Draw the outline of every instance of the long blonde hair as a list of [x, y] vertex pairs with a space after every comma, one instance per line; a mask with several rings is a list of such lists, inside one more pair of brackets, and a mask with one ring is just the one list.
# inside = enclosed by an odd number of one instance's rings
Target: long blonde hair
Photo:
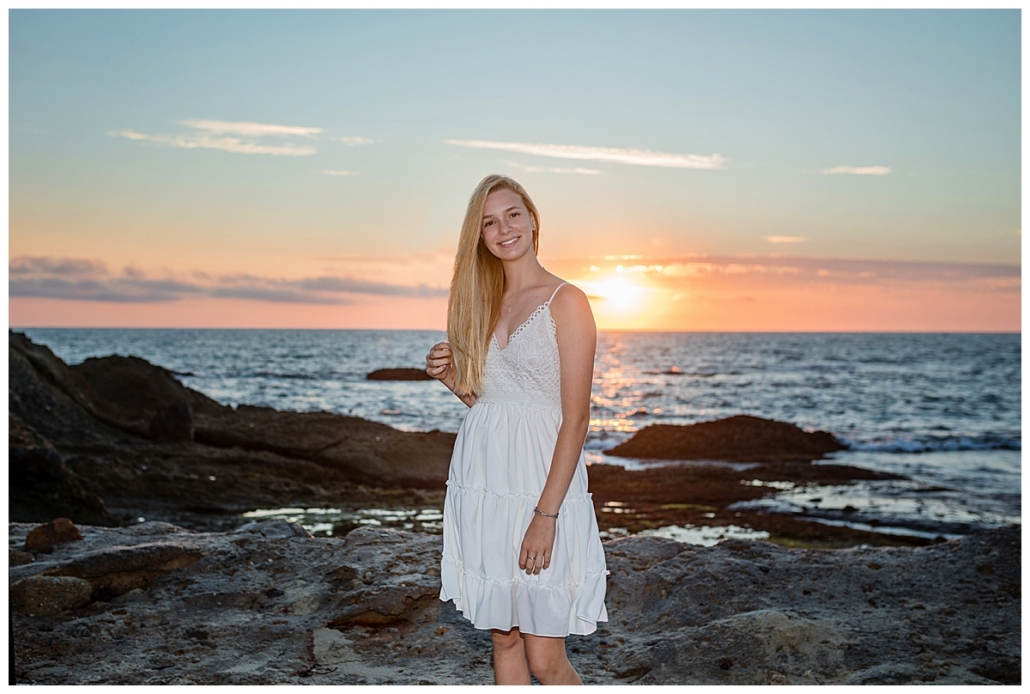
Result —
[[493, 330], [499, 316], [505, 281], [502, 262], [490, 252], [482, 238], [482, 222], [487, 195], [497, 190], [510, 190], [521, 197], [535, 224], [533, 231], [533, 253], [537, 254], [540, 223], [539, 212], [524, 188], [511, 178], [494, 174], [486, 177], [477, 185], [470, 198], [461, 231], [449, 297], [447, 330], [456, 377], [456, 391], [478, 393], [481, 389], [486, 358]]

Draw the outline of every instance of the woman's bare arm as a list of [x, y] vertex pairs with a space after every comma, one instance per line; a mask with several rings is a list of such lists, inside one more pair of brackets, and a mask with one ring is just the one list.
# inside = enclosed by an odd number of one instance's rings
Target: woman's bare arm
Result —
[[[596, 337], [596, 328], [586, 295], [576, 287], [569, 285], [558, 292], [551, 304], [551, 312], [557, 327], [557, 338], [561, 367], [561, 397], [562, 419], [547, 480], [536, 506], [544, 513], [557, 514], [574, 475], [588, 430]], [[555, 530], [555, 520], [535, 514], [525, 537], [520, 555], [520, 566], [525, 570], [527, 556], [544, 556], [544, 564], [536, 563], [535, 574], [549, 565]]]
[[450, 345], [446, 341], [437, 344], [432, 348], [426, 358], [426, 371], [428, 375], [440, 381], [465, 404], [470, 407], [475, 404], [477, 397], [474, 393], [460, 393], [455, 390], [456, 380]]

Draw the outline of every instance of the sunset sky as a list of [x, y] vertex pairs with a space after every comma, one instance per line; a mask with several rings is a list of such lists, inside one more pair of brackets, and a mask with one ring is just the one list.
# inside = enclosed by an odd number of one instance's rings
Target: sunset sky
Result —
[[1020, 11], [620, 11], [71, 11], [13, 10], [9, 16], [9, 314], [11, 326], [374, 328], [442, 329], [457, 237], [468, 196], [484, 174], [503, 173], [522, 181], [541, 210], [540, 259], [546, 268], [587, 290], [601, 329], [780, 331], [1020, 331]]

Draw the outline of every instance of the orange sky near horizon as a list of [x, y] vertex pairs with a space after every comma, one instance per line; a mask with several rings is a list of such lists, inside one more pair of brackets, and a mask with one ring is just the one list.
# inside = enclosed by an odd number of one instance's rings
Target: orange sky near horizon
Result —
[[[663, 265], [641, 259], [550, 260], [544, 266], [588, 292], [599, 330], [830, 332], [1020, 332], [1020, 275], [1001, 266], [947, 263], [910, 263], [779, 257], [666, 259]], [[235, 279], [204, 277], [191, 285], [187, 273], [155, 279], [136, 269], [118, 277], [93, 270], [93, 282], [178, 282], [199, 295], [179, 294], [166, 301], [90, 301], [29, 297], [11, 297], [9, 320], [11, 327], [152, 327], [370, 329], [444, 330], [446, 325], [446, 277], [439, 258], [425, 257], [391, 265], [389, 259], [363, 260], [379, 280], [391, 280], [406, 267], [416, 282], [436, 273], [436, 282], [424, 282], [434, 294], [422, 297], [374, 294], [382, 288], [307, 295], [294, 301], [218, 296], [227, 286], [256, 292], [283, 289], [283, 279], [271, 286], [252, 275], [243, 286]], [[313, 279], [295, 279], [291, 287], [312, 287]]]

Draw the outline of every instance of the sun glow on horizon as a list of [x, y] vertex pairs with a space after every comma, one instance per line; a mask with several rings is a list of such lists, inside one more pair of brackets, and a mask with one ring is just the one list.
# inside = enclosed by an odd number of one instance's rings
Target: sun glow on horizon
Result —
[[629, 329], [647, 327], [652, 323], [655, 305], [653, 294], [657, 289], [643, 284], [620, 273], [616, 275], [606, 275], [576, 282], [586, 293], [592, 305], [599, 329]]
[[633, 312], [640, 308], [644, 294], [644, 289], [638, 284], [624, 277], [613, 277], [604, 279], [593, 283], [589, 293], [605, 301], [607, 310], [617, 313], [626, 313]]

